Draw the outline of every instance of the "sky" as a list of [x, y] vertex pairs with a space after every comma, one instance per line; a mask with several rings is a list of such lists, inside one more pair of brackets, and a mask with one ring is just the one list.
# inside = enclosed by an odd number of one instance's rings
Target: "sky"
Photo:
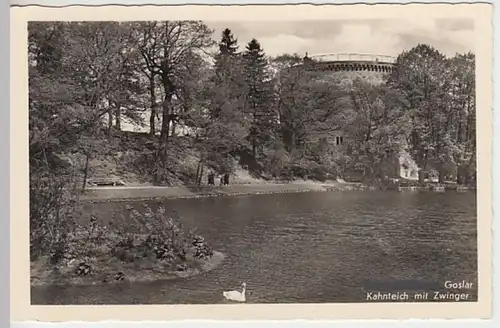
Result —
[[284, 53], [296, 53], [302, 56], [306, 54], [313, 55], [335, 53], [361, 53], [396, 56], [404, 50], [408, 50], [420, 43], [428, 44], [450, 57], [457, 53], [474, 52], [474, 21], [470, 19], [436, 19], [416, 18], [412, 20], [384, 19], [361, 20], [285, 21], [263, 22], [259, 21], [237, 22], [229, 21], [225, 22], [209, 21], [204, 22], [215, 31], [213, 36], [219, 40], [223, 29], [230, 28], [236, 38], [241, 51], [252, 38], [257, 38], [267, 55], [274, 56]]

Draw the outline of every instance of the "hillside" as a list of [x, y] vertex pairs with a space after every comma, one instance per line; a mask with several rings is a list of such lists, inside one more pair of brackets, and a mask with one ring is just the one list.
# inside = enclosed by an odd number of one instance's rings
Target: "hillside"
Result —
[[[86, 136], [82, 138], [90, 150], [91, 155], [88, 162], [87, 180], [90, 184], [107, 182], [121, 184], [128, 186], [144, 186], [153, 185], [152, 166], [156, 144], [152, 137], [146, 133], [126, 131], [114, 131], [113, 136], [97, 138]], [[192, 139], [184, 136], [173, 136], [170, 140], [169, 148], [168, 177], [168, 186], [181, 186], [194, 184], [200, 156], [192, 144]], [[232, 158], [233, 170], [231, 177], [232, 183], [240, 184], [253, 183], [265, 183], [265, 180], [256, 178], [240, 165], [237, 158]], [[85, 156], [83, 152], [61, 154], [61, 158], [71, 165], [79, 181], [83, 181], [85, 166]], [[206, 176], [212, 167], [205, 167], [202, 180], [206, 182]]]
[[[147, 122], [142, 128], [138, 125], [125, 122], [122, 123], [122, 131], [114, 131], [111, 137], [104, 137], [96, 140], [95, 136], [86, 138], [85, 142], [90, 143], [94, 152], [89, 162], [87, 179], [90, 183], [108, 181], [112, 183], [116, 181], [119, 185], [134, 186], [146, 186], [153, 185], [152, 165], [157, 145], [148, 132]], [[200, 155], [193, 145], [193, 139], [182, 135], [170, 136], [168, 171], [168, 186], [182, 186], [196, 184], [196, 177], [200, 159]], [[328, 83], [332, 81], [341, 84], [346, 90], [350, 90], [354, 81], [359, 78], [372, 85], [378, 85], [383, 83], [385, 76], [382, 72], [366, 71], [331, 71], [322, 73], [320, 80]], [[255, 183], [265, 183], [268, 181], [261, 177], [257, 177], [246, 169], [246, 165], [240, 165], [240, 158], [232, 157], [229, 162], [232, 162], [231, 183], [240, 184]], [[83, 177], [85, 158], [84, 154], [79, 153], [67, 156], [78, 172], [80, 181]], [[343, 133], [332, 131], [310, 135], [309, 142], [318, 143], [320, 138], [326, 138], [334, 146], [335, 138]], [[219, 184], [218, 175], [224, 173], [210, 167], [204, 167], [202, 181], [206, 184], [208, 171], [214, 170], [217, 177], [215, 183]]]

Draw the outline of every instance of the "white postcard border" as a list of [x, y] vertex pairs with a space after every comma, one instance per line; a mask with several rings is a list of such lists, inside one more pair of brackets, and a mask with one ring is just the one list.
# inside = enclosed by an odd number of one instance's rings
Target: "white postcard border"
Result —
[[[246, 323], [240, 322], [236, 323], [232, 322], [225, 322], [203, 321], [183, 321], [181, 322], [175, 322], [176, 325], [202, 324], [206, 326], [211, 324], [215, 324], [219, 327], [225, 324], [234, 324], [243, 325], [248, 328], [253, 323], [249, 322], [244, 322]], [[374, 325], [381, 324], [385, 326], [397, 323], [393, 321], [387, 322], [383, 321], [379, 323], [373, 321], [367, 322], [360, 321], [356, 321], [351, 324], [361, 325], [366, 324]], [[78, 327], [82, 327], [89, 326], [97, 324], [100, 326], [104, 326], [104, 322], [96, 323], [80, 323], [74, 322], [71, 326]], [[133, 327], [130, 325], [139, 325], [144, 326], [145, 322], [140, 320], [139, 322], [121, 323], [119, 325], [121, 327]], [[398, 323], [403, 325], [412, 324], [421, 324], [422, 322], [418, 320], [410, 320], [403, 323]], [[119, 327], [117, 322], [112, 321], [107, 321], [106, 324], [109, 327]], [[297, 328], [301, 325], [308, 324], [312, 324], [308, 322], [299, 321], [295, 321], [294, 324]], [[498, 118], [495, 114], [493, 118], [494, 120], [494, 124], [495, 128], [498, 128], [500, 123]], [[33, 323], [26, 322], [24, 323], [18, 323], [16, 324], [18, 327], [26, 325], [31, 325], [28, 327], [34, 327]], [[494, 163], [498, 163], [498, 152], [494, 152], [493, 157]], [[500, 21], [500, 16], [497, 9], [494, 14], [495, 16], [495, 21]], [[498, 77], [498, 71], [499, 71], [498, 67], [499, 65], [495, 63], [495, 77]], [[15, 0], [11, 2], [28, 2], [33, 3], [36, 1], [29, 1]], [[495, 108], [498, 108], [498, 97], [495, 97]], [[394, 304], [394, 311], [398, 313], [398, 305]], [[69, 323], [61, 323], [57, 325], [66, 327]], [[346, 3], [351, 2], [362, 3], [355, 1], [342, 1], [342, 3]], [[11, 124], [11, 138], [13, 141], [13, 130]], [[332, 324], [332, 322], [318, 323], [319, 325], [326, 324]], [[375, 1], [363, 1], [363, 3], [375, 3]], [[275, 3], [275, 1], [267, 1], [261, 3]], [[152, 327], [162, 323], [155, 323], [150, 325]], [[296, 2], [300, 3], [300, 1], [289, 1], [286, 3], [291, 3]], [[110, 1], [106, 3], [118, 3], [118, 1]], [[497, 43], [495, 43], [495, 51], [499, 47]], [[494, 173], [493, 178], [493, 182], [496, 181], [496, 176]], [[11, 293], [16, 293], [15, 289], [11, 288]], [[153, 3], [153, 1], [147, 1], [147, 0], [142, 3]], [[251, 4], [257, 4], [259, 1], [252, 1]], [[64, 1], [67, 3], [73, 3], [77, 1]], [[201, 3], [204, 1], [190, 1], [196, 3]], [[345, 322], [341, 322], [341, 325], [348, 324], [348, 322], [343, 321]], [[469, 324], [473, 323], [468, 320], [464, 324]], [[36, 326], [46, 325], [41, 323], [37, 323]], [[175, 323], [169, 320], [169, 326]], [[479, 324], [475, 319], [473, 325]], [[481, 323], [488, 322], [492, 322], [490, 321], [482, 320]], [[341, 1], [332, 2], [334, 1], [328, 1], [331, 3], [337, 3]], [[495, 282], [498, 282], [498, 278], [495, 276]], [[270, 322], [270, 325], [278, 323], [276, 322]], [[79, 306], [80, 312], [84, 307]], [[14, 180], [12, 176], [12, 170], [11, 173], [11, 181]], [[494, 223], [495, 227], [498, 227], [498, 223]], [[262, 325], [262, 322], [258, 322], [257, 325]], [[52, 2], [50, 1], [43, 1], [43, 3]], [[458, 322], [453, 321], [455, 326]], [[219, 3], [223, 3], [223, 1], [216, 1]], [[13, 163], [11, 158], [11, 169]], [[3, 108], [9, 108], [9, 105], [8, 105]], [[184, 3], [189, 3], [189, 1], [184, 1]], [[96, 2], [104, 2], [102, 1], [93, 1]], [[132, 2], [130, 1], [121, 1], [124, 2]], [[89, 3], [92, 1], [87, 1], [85, 2]], [[137, 3], [140, 1], [135, 1], [133, 2]], [[383, 1], [379, 1], [376, 3], [380, 3]], [[15, 99], [11, 98], [11, 102]], [[11, 215], [12, 213], [12, 205], [11, 207]], [[279, 324], [283, 324], [282, 320]], [[291, 322], [287, 322], [287, 324], [291, 324]], [[58, 1], [59, 4], [63, 1]], [[418, 2], [423, 3], [423, 0]], [[397, 3], [394, 1], [390, 3]], [[319, 305], [315, 305], [317, 309], [318, 306]], [[240, 3], [244, 3], [242, 0]], [[316, 1], [310, 1], [310, 3]], [[493, 204], [497, 204], [494, 201]], [[499, 246], [496, 243], [495, 246]], [[12, 284], [11, 287], [15, 287]], [[293, 308], [289, 308], [292, 310], [293, 312]], [[55, 324], [49, 324], [52, 326]], [[496, 30], [495, 28], [495, 32], [498, 33]], [[80, 3], [83, 1], [78, 1]], [[323, 307], [321, 305], [318, 307]], [[496, 135], [493, 136], [496, 138]], [[171, 3], [175, 1], [171, 1]], [[12, 190], [11, 195], [12, 197]], [[493, 194], [496, 195], [496, 193]], [[234, 3], [236, 2], [231, 2]], [[499, 208], [494, 208], [497, 209]], [[12, 225], [11, 228], [12, 230]], [[492, 253], [495, 254], [497, 253]], [[298, 305], [301, 306], [303, 305]], [[429, 321], [424, 321], [427, 322]]]

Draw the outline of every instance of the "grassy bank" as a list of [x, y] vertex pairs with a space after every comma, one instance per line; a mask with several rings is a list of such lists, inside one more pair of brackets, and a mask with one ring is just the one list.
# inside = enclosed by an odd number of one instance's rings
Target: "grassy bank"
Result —
[[154, 212], [145, 205], [143, 212], [131, 211], [130, 215], [123, 223], [118, 219], [106, 227], [98, 218], [92, 215], [88, 224], [77, 224], [71, 227], [66, 227], [65, 232], [59, 231], [59, 236], [50, 247], [50, 251], [31, 258], [31, 286], [50, 285], [88, 285], [145, 281], [164, 280], [190, 277], [211, 270], [223, 261], [225, 255], [212, 249], [202, 236], [196, 234], [192, 231], [185, 231], [180, 220], [175, 220], [161, 208]]

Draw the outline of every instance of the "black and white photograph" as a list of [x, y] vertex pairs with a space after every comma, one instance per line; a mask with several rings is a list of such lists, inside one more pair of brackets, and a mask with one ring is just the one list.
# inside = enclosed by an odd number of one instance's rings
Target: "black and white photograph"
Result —
[[476, 96], [476, 21], [467, 17], [393, 17], [274, 20], [216, 18], [174, 20], [161, 20], [30, 20], [27, 24], [27, 56], [29, 96], [29, 222], [30, 301], [32, 305], [94, 305], [332, 303], [450, 303], [478, 301], [478, 137], [477, 112], [491, 109], [479, 107]]

